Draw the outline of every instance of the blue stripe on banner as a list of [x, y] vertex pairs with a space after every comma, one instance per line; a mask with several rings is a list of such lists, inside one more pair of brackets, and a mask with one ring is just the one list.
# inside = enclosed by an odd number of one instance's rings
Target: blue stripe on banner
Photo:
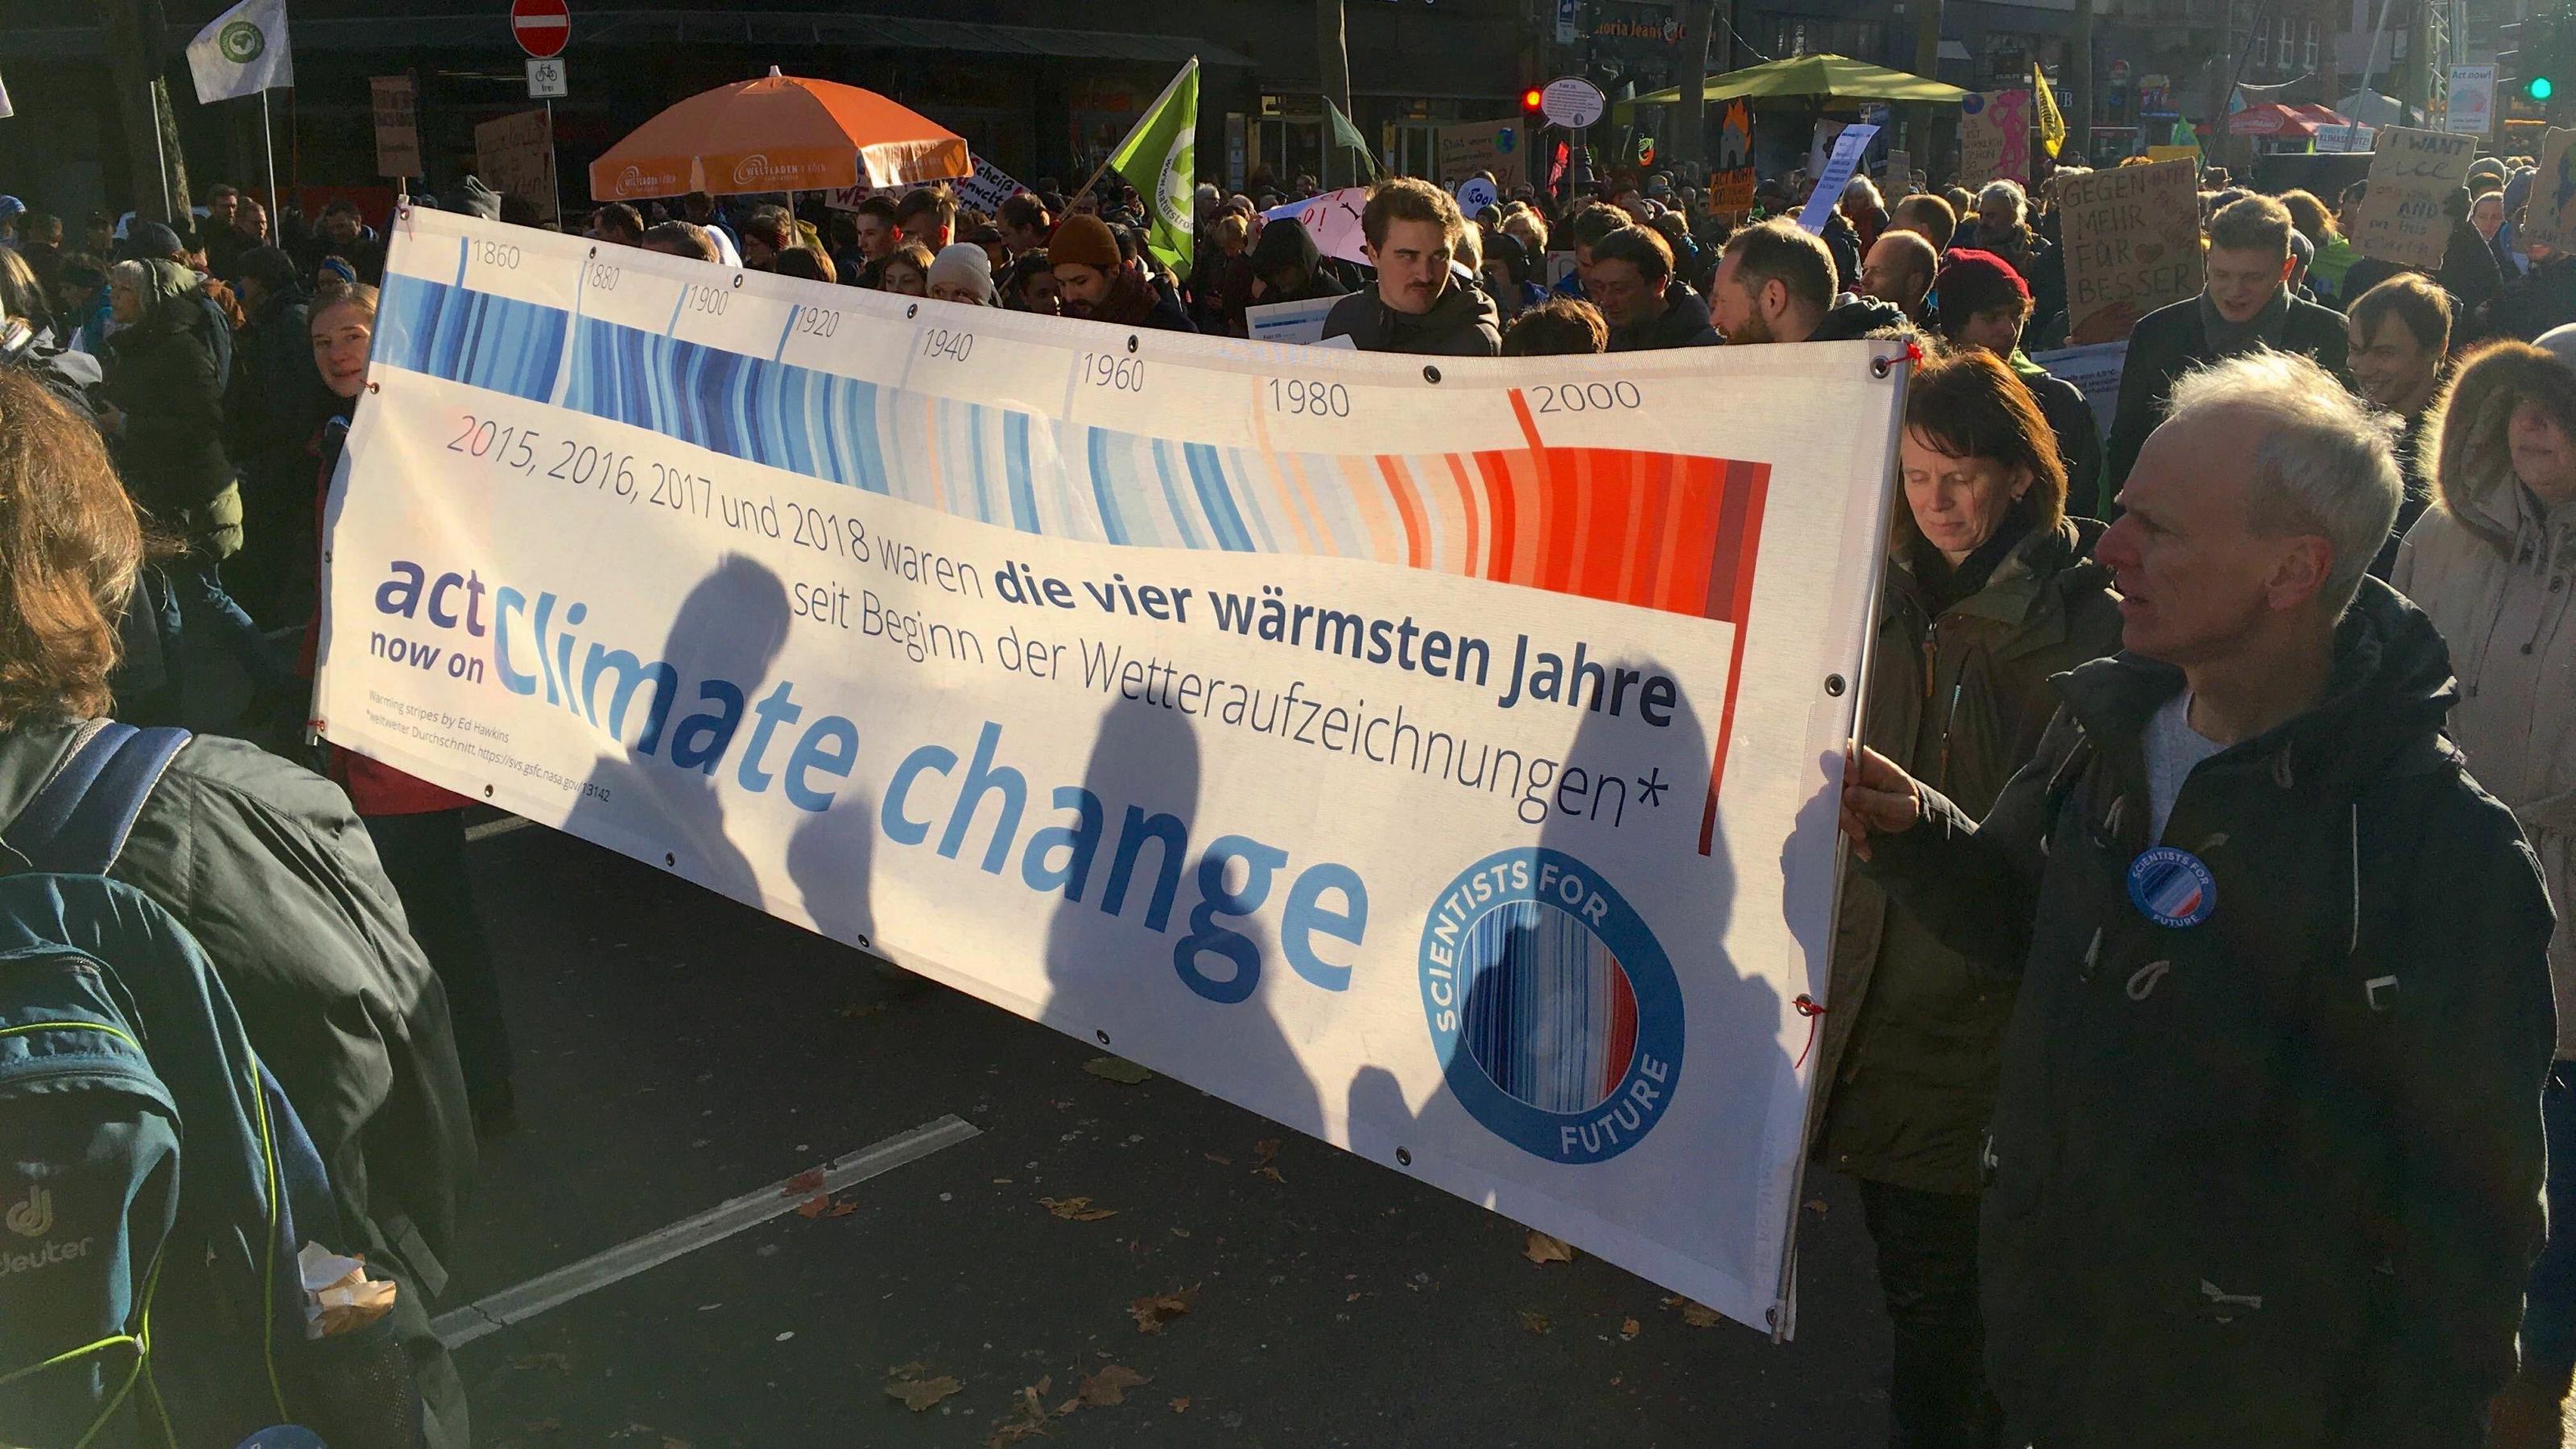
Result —
[[1197, 531], [1191, 523], [1191, 511], [1184, 502], [1175, 480], [1171, 454], [1172, 442], [1158, 438], [1151, 441], [1151, 454], [1156, 480], [1159, 484], [1181, 538], [1181, 546], [1193, 549], [1202, 548]]
[[771, 360], [775, 362], [783, 362], [784, 349], [793, 333], [794, 327], [802, 308], [802, 304], [793, 304], [784, 324]]
[[[389, 277], [379, 320], [377, 357], [396, 366], [536, 401], [550, 401], [566, 368], [561, 405], [735, 457], [1012, 527], [1126, 545], [1276, 552], [1287, 521], [1250, 484], [1267, 464], [1245, 451], [1085, 427], [1073, 452], [1074, 428], [1009, 408], [918, 397], [868, 382], [414, 277]], [[908, 466], [935, 447], [943, 458], [968, 453], [952, 499]], [[1355, 519], [1335, 514], [1319, 520], [1335, 552], [1366, 554], [1369, 546]], [[801, 307], [791, 310], [779, 346], [791, 339]], [[1035, 492], [1042, 465], [1052, 491], [1044, 501]]]
[[1183, 454], [1196, 492], [1219, 548], [1230, 551], [1252, 551], [1252, 542], [1228, 489], [1223, 467], [1216, 450], [1211, 444], [1183, 443]]
[[1013, 523], [1021, 532], [1043, 534], [1031, 479], [1030, 462], [1029, 416], [1014, 410], [1005, 413], [1003, 452]]
[[983, 430], [976, 426], [977, 415], [984, 410], [969, 404], [943, 402], [940, 409], [944, 428], [954, 445], [965, 453], [974, 500], [974, 517], [981, 522], [994, 523], [999, 521], [990, 485], [983, 445]]
[[1105, 430], [1094, 427], [1086, 429], [1086, 457], [1096, 503], [1108, 543], [1125, 545], [1133, 541], [1116, 505], [1113, 486], [1109, 474], [1107, 447], [1110, 434]]

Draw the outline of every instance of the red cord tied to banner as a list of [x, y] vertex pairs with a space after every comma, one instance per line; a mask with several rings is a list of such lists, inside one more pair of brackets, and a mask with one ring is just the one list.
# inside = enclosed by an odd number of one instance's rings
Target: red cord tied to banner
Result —
[[1881, 379], [1888, 378], [1900, 359], [1919, 367], [1924, 361], [1925, 355], [1918, 340], [1910, 335], [1904, 339], [1904, 352], [1900, 355], [1891, 355], [1874, 358], [1871, 365], [1873, 376]]
[[1809, 1021], [1809, 1034], [1806, 1042], [1793, 1065], [1793, 1070], [1802, 1067], [1807, 1055], [1814, 1045], [1817, 1019], [1828, 1013], [1828, 1007], [1807, 994], [1802, 993], [1793, 1000], [1793, 1010]]

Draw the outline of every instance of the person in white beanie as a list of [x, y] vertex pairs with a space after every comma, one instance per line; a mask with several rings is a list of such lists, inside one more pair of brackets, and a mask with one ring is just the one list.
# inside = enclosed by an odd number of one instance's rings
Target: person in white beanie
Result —
[[934, 258], [928, 277], [928, 293], [934, 299], [980, 306], [998, 306], [989, 257], [982, 246], [971, 243], [956, 243], [942, 249]]
[[2548, 1146], [2548, 1235], [2526, 1287], [2518, 1377], [2495, 1407], [2488, 1443], [2496, 1449], [2556, 1444], [2576, 1365], [2576, 1080], [2576, 774], [2576, 325], [2542, 334], [2536, 345], [2500, 340], [2468, 352], [2425, 430], [2417, 463], [2432, 479], [2434, 500], [2400, 544], [2390, 581], [2423, 609], [2446, 639], [2460, 695], [2448, 714], [2450, 731], [2482, 783], [2516, 815], [2559, 910], [2548, 958], [2558, 1009], [2555, 1059], [2540, 1102]]

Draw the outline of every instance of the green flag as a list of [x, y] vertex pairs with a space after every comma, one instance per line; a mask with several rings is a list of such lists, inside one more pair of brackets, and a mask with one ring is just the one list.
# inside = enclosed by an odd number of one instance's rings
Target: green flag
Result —
[[1379, 175], [1380, 168], [1366, 140], [1356, 127], [1328, 97], [1324, 101], [1335, 139], [1358, 154], [1372, 179]]
[[1193, 191], [1196, 180], [1194, 158], [1198, 103], [1198, 61], [1193, 55], [1111, 155], [1107, 164], [1147, 199], [1153, 220], [1146, 242], [1147, 249], [1178, 275], [1187, 277], [1193, 260]]

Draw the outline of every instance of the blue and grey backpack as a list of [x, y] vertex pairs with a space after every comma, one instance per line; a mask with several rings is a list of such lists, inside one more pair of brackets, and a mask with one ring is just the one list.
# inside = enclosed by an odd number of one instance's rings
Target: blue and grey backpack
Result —
[[0, 1445], [45, 1449], [229, 1446], [268, 1426], [341, 1417], [355, 1377], [358, 1430], [323, 1436], [335, 1445], [411, 1443], [419, 1416], [406, 1375], [360, 1361], [390, 1348], [390, 1332], [308, 1341], [297, 1250], [343, 1242], [322, 1164], [280, 1087], [255, 1056], [224, 987], [188, 929], [133, 887], [106, 878], [150, 792], [189, 734], [100, 721], [86, 728], [55, 775], [1, 835], [0, 941]]

